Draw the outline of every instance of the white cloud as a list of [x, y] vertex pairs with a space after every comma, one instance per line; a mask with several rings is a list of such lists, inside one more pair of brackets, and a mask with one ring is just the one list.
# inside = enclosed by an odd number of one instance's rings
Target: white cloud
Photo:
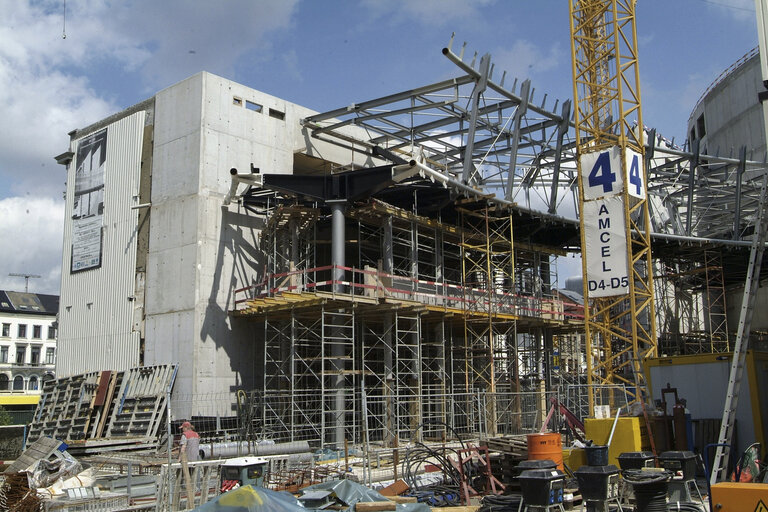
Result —
[[739, 21], [747, 21], [755, 25], [755, 4], [754, 0], [710, 0], [705, 2], [710, 4], [710, 8], [719, 12], [725, 15], [730, 16]]
[[298, 0], [233, 0], [225, 3], [202, 0], [127, 0], [119, 2], [90, 0], [4, 0], [0, 32], [0, 172], [0, 238], [8, 249], [0, 254], [0, 288], [23, 290], [23, 279], [7, 277], [8, 272], [41, 274], [43, 278], [30, 281], [30, 290], [59, 293], [65, 170], [54, 162], [53, 157], [69, 148], [68, 131], [83, 127], [129, 106], [119, 102], [138, 101], [164, 87], [202, 70], [230, 76], [238, 59], [257, 49], [254, 66], [262, 53], [265, 62], [272, 51], [265, 37], [290, 25]]
[[53, 156], [68, 149], [68, 132], [87, 125], [127, 106], [118, 104], [104, 92], [95, 90], [94, 81], [110, 81], [109, 73], [133, 79], [126, 94], [134, 97], [137, 88], [144, 87], [137, 100], [203, 69], [224, 75], [231, 74], [236, 60], [260, 45], [268, 33], [289, 26], [297, 0], [279, 2], [239, 0], [222, 4], [205, 0], [181, 1], [134, 0], [123, 2], [109, 2], [93, 0], [72, 0], [66, 3], [66, 39], [62, 38], [64, 23], [64, 3], [47, 0], [37, 2], [19, 1], [3, 2], [3, 22], [0, 26], [0, 132], [4, 134], [0, 141], [0, 197], [31, 193], [58, 198], [63, 190], [63, 170], [53, 162]]
[[9, 273], [37, 274], [42, 278], [30, 278], [29, 283], [29, 291], [34, 292], [58, 294], [60, 285], [60, 268], [62, 256], [62, 244], [64, 217], [64, 201], [30, 196], [0, 199], [0, 217], [3, 221], [0, 225], [0, 240], [4, 241], [4, 250], [0, 252], [0, 289], [16, 291], [23, 291], [25, 285], [24, 278], [8, 276]]
[[290, 27], [298, 0], [237, 0], [224, 3], [207, 0], [176, 0], [159, 2], [155, 0], [132, 0], [111, 5], [104, 23], [106, 29], [124, 39], [135, 38], [142, 42], [140, 47], [149, 53], [138, 65], [148, 91], [153, 92], [162, 87], [166, 87], [198, 72], [204, 70], [232, 78], [236, 62], [248, 53], [256, 51], [254, 66], [259, 61], [258, 50], [265, 54], [272, 53], [272, 49], [267, 39], [272, 34]]
[[498, 49], [491, 54], [500, 80], [501, 72], [506, 71], [508, 84], [516, 78], [522, 80], [529, 78], [534, 80], [543, 73], [554, 69], [559, 66], [564, 54], [559, 45], [554, 42], [548, 49], [526, 40], [518, 40], [511, 47]]
[[419, 21], [426, 24], [432, 24], [443, 25], [449, 22], [458, 20], [465, 23], [477, 21], [482, 9], [494, 4], [497, 0], [476, 0], [472, 1], [460, 0], [422, 0], [418, 1], [408, 0], [362, 0], [361, 5], [369, 9], [374, 17], [388, 17], [394, 22], [401, 22], [405, 20]]

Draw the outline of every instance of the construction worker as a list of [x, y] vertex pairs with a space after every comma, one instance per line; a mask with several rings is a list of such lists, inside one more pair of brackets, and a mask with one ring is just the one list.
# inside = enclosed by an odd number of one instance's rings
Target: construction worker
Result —
[[199, 458], [199, 435], [195, 432], [194, 427], [190, 422], [186, 421], [179, 426], [182, 433], [180, 441], [179, 460], [181, 461], [183, 456], [186, 455], [186, 459], [188, 462], [197, 461]]

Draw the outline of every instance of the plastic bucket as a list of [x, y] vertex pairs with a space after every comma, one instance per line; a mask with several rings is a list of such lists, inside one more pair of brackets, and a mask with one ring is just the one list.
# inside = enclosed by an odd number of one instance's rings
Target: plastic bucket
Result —
[[595, 445], [585, 447], [586, 457], [588, 466], [603, 466], [608, 465], [608, 446]]
[[561, 433], [536, 433], [527, 435], [528, 460], [544, 460], [548, 459], [552, 461], [556, 464], [557, 468], [564, 471]]

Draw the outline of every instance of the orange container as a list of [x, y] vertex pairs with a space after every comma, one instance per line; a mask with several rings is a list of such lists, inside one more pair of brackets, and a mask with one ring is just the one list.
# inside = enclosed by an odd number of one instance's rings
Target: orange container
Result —
[[527, 435], [528, 460], [543, 460], [548, 459], [553, 461], [559, 469], [564, 471], [561, 433], [536, 433]]

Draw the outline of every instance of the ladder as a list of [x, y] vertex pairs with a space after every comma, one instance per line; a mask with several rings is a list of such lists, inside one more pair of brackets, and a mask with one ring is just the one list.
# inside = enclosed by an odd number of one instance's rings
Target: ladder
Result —
[[718, 444], [713, 462], [710, 484], [716, 484], [719, 475], [722, 471], [722, 478], [726, 477], [730, 449], [722, 445], [729, 443], [732, 438], [738, 400], [750, 334], [752, 317], [759, 283], [762, 259], [768, 231], [768, 219], [766, 191], [768, 184], [768, 171], [763, 176], [755, 235], [752, 241], [749, 261], [741, 307], [736, 341], [735, 341], [725, 402], [718, 440]]

